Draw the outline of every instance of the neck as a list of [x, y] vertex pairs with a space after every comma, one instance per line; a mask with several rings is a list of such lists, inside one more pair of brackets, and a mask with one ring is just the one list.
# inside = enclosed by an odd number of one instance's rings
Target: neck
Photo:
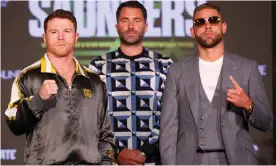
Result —
[[64, 57], [54, 55], [49, 52], [47, 52], [48, 57], [53, 66], [57, 69], [60, 70], [66, 71], [74, 66], [73, 54], [69, 54], [68, 56], [62, 56]]
[[65, 79], [68, 84], [69, 87], [73, 86], [72, 85], [72, 81], [73, 75], [75, 71], [75, 65], [73, 57], [73, 54], [71, 54], [67, 56], [62, 57], [56, 56], [48, 52], [47, 53], [48, 57], [50, 61], [60, 75]]
[[127, 45], [121, 44], [120, 47], [121, 50], [125, 55], [130, 56], [135, 56], [140, 54], [143, 50], [143, 46], [142, 42], [136, 45]]
[[202, 46], [198, 45], [197, 45], [199, 57], [204, 60], [207, 61], [212, 62], [217, 60], [223, 56], [224, 54], [224, 44], [222, 40], [219, 44], [212, 48], [203, 48]]

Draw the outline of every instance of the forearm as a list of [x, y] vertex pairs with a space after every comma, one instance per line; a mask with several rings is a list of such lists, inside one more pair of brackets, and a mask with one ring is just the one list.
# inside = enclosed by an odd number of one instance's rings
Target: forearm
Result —
[[260, 130], [263, 131], [269, 130], [271, 128], [273, 119], [272, 113], [264, 86], [263, 81], [260, 74], [256, 63], [253, 63], [249, 82], [249, 96], [250, 98], [253, 102], [254, 106], [252, 110], [252, 113], [248, 115], [250, 116], [245, 116], [251, 125]]
[[5, 113], [8, 126], [15, 135], [20, 135], [25, 133], [41, 118], [43, 107], [44, 102], [40, 97], [36, 95], [36, 96], [26, 98], [22, 98], [12, 103], [10, 103]]

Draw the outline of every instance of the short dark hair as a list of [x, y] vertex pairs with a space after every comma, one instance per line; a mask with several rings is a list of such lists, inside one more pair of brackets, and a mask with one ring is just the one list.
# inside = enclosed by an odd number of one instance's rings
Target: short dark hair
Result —
[[222, 18], [223, 16], [220, 9], [217, 5], [216, 5], [212, 3], [208, 2], [203, 4], [202, 4], [195, 8], [193, 14], [193, 20], [195, 15], [195, 14], [201, 10], [206, 9], [213, 9], [217, 11], [220, 15], [222, 20], [224, 19]]
[[69, 11], [67, 11], [62, 9], [58, 9], [56, 10], [49, 15], [48, 15], [44, 21], [44, 30], [45, 34], [47, 30], [47, 25], [49, 21], [55, 18], [69, 19], [74, 25], [75, 29], [75, 33], [77, 30], [77, 22], [75, 16]]
[[145, 8], [140, 2], [131, 0], [129, 1], [127, 1], [120, 4], [116, 12], [116, 16], [117, 22], [118, 22], [121, 10], [126, 7], [133, 8], [137, 8], [141, 10], [144, 17], [145, 21], [147, 20], [147, 10]]

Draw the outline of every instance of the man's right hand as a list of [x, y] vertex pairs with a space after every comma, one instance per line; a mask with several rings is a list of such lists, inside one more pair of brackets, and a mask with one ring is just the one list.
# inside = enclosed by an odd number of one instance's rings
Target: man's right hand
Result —
[[137, 157], [136, 153], [132, 150], [125, 148], [119, 153], [117, 160], [117, 162], [121, 165], [142, 165], [145, 163], [141, 163], [139, 159]]
[[51, 96], [57, 94], [58, 88], [58, 87], [55, 80], [45, 80], [42, 85], [39, 93], [40, 97], [44, 100], [48, 100]]

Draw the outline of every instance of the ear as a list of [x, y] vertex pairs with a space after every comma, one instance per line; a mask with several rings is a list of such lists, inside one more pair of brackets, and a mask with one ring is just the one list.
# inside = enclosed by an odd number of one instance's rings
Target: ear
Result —
[[145, 23], [145, 29], [144, 33], [146, 33], [148, 29], [148, 23]]
[[119, 23], [115, 24], [116, 31], [118, 32], [118, 24]]
[[195, 38], [194, 29], [192, 26], [190, 29], [191, 36], [194, 38]]
[[225, 22], [222, 23], [222, 28], [223, 34], [225, 34], [227, 30], [227, 23]]
[[44, 43], [46, 44], [47, 43], [46, 34], [41, 35], [43, 36]]
[[76, 44], [79, 38], [79, 33], [76, 33], [75, 42]]

